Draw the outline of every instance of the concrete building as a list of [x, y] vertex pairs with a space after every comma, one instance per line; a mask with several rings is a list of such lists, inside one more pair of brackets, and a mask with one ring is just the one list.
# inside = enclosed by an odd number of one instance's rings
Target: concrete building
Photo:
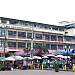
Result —
[[[75, 35], [74, 31], [75, 33], [75, 28], [74, 24], [71, 24], [63, 26], [52, 25], [40, 23], [28, 21], [14, 19], [2, 17], [0, 17], [0, 50], [3, 51], [4, 49], [4, 43], [7, 43], [5, 44], [6, 46], [5, 51], [12, 51], [10, 52], [14, 51], [23, 50], [25, 48], [29, 48], [33, 47], [31, 46], [32, 38], [33, 40], [33, 46], [38, 44], [42, 46], [44, 45], [45, 46], [50, 50], [64, 49], [65, 45], [67, 45], [71, 47], [71, 49], [75, 49]], [[33, 35], [33, 38], [32, 37]]]

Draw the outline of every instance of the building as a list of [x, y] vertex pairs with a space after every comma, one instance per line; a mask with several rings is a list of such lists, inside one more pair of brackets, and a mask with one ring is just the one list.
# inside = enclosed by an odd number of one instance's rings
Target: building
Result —
[[[14, 51], [23, 50], [25, 48], [29, 48], [33, 47], [31, 46], [32, 43], [31, 43], [33, 39], [33, 45], [34, 46], [38, 44], [42, 46], [44, 45], [45, 46], [50, 50], [64, 49], [65, 45], [70, 45], [71, 49], [75, 49], [75, 39], [73, 35], [68, 35], [71, 34], [70, 30], [68, 30], [68, 26], [62, 26], [52, 25], [40, 23], [28, 21], [14, 19], [8, 18], [0, 17], [0, 50], [3, 51], [4, 51], [5, 48], [5, 51], [9, 51], [13, 52]], [[69, 31], [68, 32], [68, 33], [65, 32]], [[3, 47], [5, 47], [6, 45], [6, 48]], [[33, 38], [32, 37], [33, 35]], [[5, 43], [5, 46], [4, 45]]]

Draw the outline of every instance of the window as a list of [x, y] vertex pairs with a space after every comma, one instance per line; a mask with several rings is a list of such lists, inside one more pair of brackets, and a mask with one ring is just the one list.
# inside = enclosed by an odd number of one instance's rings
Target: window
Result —
[[18, 32], [18, 37], [26, 37], [26, 32]]
[[51, 44], [51, 50], [57, 50], [57, 45], [53, 44]]
[[42, 43], [35, 43], [35, 45], [40, 46], [42, 46]]
[[1, 35], [4, 36], [6, 36], [6, 30], [2, 29], [1, 31]]
[[51, 35], [51, 41], [56, 41], [57, 40], [55, 35]]
[[27, 33], [27, 38], [31, 39], [32, 37], [32, 33]]
[[16, 42], [8, 42], [8, 47], [16, 47]]
[[17, 35], [16, 31], [8, 31], [8, 36], [16, 36]]
[[0, 40], [0, 48], [1, 46], [4, 47], [4, 40]]
[[59, 28], [59, 31], [64, 31], [64, 29], [63, 28]]
[[50, 36], [49, 38], [49, 35], [46, 34], [45, 36], [45, 40], [49, 40]]
[[18, 42], [18, 48], [25, 48], [26, 43], [22, 42]]
[[30, 23], [25, 23], [25, 26], [28, 26], [29, 24]]
[[7, 23], [7, 21], [5, 20], [1, 20], [2, 23]]
[[51, 28], [54, 30], [58, 30], [58, 28], [56, 27]]
[[50, 48], [50, 44], [46, 44], [46, 46], [49, 50]]
[[36, 27], [36, 24], [34, 24], [34, 27]]
[[36, 34], [35, 38], [36, 36], [36, 39], [42, 39], [42, 34]]
[[58, 49], [63, 49], [63, 45], [58, 45]]
[[63, 41], [63, 36], [58, 36], [58, 41], [64, 42]]
[[40, 28], [43, 28], [43, 25], [40, 25]]

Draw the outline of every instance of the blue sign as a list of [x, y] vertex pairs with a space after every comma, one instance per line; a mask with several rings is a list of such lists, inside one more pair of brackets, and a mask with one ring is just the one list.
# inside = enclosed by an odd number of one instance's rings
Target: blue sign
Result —
[[75, 50], [72, 50], [72, 53], [75, 53]]
[[[56, 50], [56, 52], [58, 52], [62, 54], [67, 54], [67, 50]], [[68, 49], [68, 54], [71, 54], [72, 52], [72, 50], [69, 51]]]

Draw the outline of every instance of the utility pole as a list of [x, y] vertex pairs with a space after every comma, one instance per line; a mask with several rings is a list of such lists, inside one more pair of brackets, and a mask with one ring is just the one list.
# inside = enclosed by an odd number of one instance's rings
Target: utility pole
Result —
[[[5, 55], [6, 45], [6, 24], [3, 24], [2, 27], [3, 30], [4, 28], [4, 57], [5, 59]], [[2, 36], [3, 36], [3, 35], [2, 34]]]
[[33, 23], [32, 25], [32, 33], [31, 44], [31, 54], [30, 56], [32, 59], [34, 54], [33, 49], [33, 37], [34, 39], [33, 35], [34, 37], [33, 32]]

